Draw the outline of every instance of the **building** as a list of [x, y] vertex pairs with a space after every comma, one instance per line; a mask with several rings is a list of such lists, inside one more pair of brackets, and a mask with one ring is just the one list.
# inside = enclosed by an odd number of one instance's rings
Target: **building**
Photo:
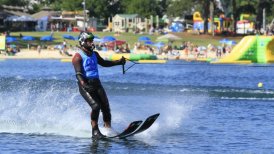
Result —
[[26, 13], [26, 10], [22, 7], [14, 6], [0, 5], [0, 31], [5, 31], [9, 30], [12, 31], [29, 30], [34, 30], [36, 24], [34, 20], [31, 18], [30, 14]]
[[60, 31], [80, 31], [84, 30], [84, 28], [89, 31], [95, 31], [97, 26], [97, 19], [95, 18], [86, 18], [85, 20], [84, 12], [82, 11], [63, 11], [58, 14], [54, 15], [52, 15], [49, 19], [49, 21], [52, 27], [50, 28]]
[[37, 31], [45, 31], [50, 30], [49, 20], [51, 16], [58, 16], [60, 13], [60, 11], [54, 11], [50, 8], [46, 6], [41, 10], [41, 11], [31, 15], [33, 18], [37, 20], [36, 32]]
[[113, 23], [109, 24], [109, 27], [112, 31], [117, 32], [129, 32], [142, 31], [146, 29], [147, 28], [146, 19], [142, 18], [137, 14], [117, 14], [112, 18], [112, 22]]

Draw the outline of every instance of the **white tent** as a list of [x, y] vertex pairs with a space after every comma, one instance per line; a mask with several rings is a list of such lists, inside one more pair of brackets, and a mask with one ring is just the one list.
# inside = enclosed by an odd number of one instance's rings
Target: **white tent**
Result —
[[161, 36], [157, 38], [158, 41], [165, 40], [165, 39], [171, 42], [183, 39], [173, 34], [167, 34], [162, 36]]
[[26, 16], [24, 15], [22, 16], [11, 16], [5, 19], [5, 21], [6, 21], [20, 22], [21, 20], [21, 22], [24, 21], [38, 21], [30, 16]]

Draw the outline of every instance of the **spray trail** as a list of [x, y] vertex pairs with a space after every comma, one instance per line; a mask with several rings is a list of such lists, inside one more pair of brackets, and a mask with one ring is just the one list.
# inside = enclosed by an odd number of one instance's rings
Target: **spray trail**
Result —
[[8, 86], [5, 87], [5, 91], [1, 90], [0, 95], [1, 104], [0, 111], [0, 132], [19, 133], [58, 134], [65, 135], [87, 136], [90, 130], [88, 109], [79, 96], [76, 89], [62, 81], [52, 80], [41, 80], [31, 81], [18, 79], [20, 80], [8, 80]]

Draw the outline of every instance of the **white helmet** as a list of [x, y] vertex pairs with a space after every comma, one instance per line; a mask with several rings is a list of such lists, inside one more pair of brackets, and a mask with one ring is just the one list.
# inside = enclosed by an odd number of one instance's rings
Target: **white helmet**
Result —
[[94, 39], [94, 35], [92, 33], [88, 32], [81, 32], [79, 36], [79, 42], [80, 46], [84, 46], [85, 45], [85, 41], [88, 40], [93, 40]]

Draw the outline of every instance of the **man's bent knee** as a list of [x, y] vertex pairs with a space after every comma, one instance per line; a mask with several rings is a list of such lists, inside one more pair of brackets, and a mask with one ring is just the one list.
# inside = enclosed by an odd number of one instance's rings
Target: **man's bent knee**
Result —
[[100, 105], [98, 103], [94, 103], [90, 105], [93, 111], [98, 111], [98, 113], [100, 109]]

